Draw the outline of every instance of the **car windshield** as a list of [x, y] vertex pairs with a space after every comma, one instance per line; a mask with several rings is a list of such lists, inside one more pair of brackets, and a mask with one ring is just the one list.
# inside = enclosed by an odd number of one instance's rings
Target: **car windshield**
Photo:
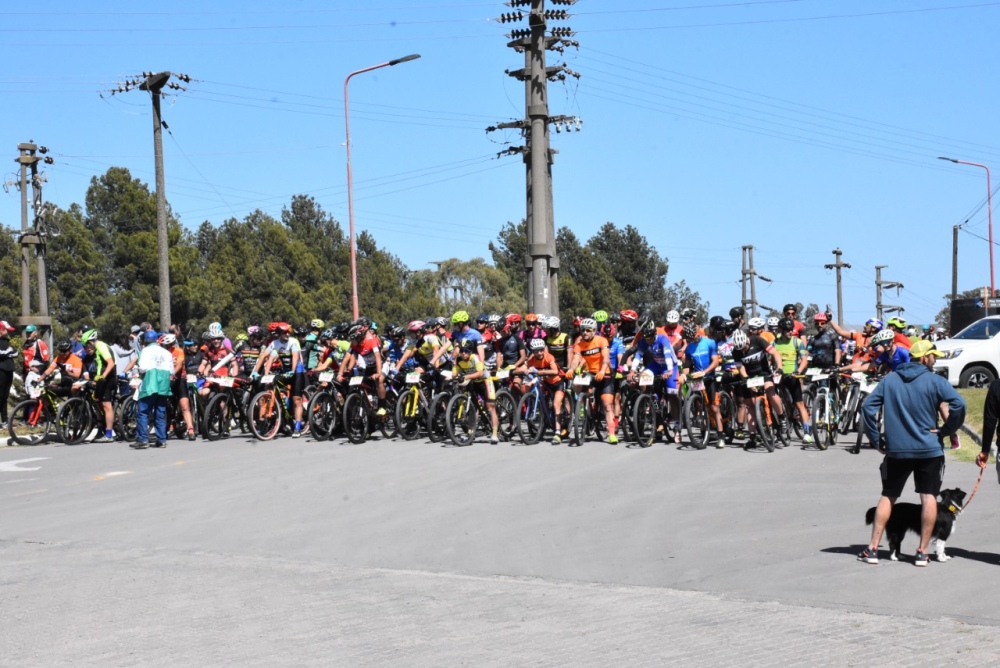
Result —
[[1000, 320], [996, 319], [982, 319], [970, 325], [954, 336], [953, 339], [980, 340], [984, 340], [989, 339], [1000, 333]]

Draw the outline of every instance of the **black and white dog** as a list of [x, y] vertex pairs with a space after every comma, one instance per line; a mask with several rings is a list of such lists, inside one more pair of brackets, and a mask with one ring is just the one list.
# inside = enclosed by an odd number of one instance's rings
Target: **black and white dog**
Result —
[[[939, 494], [939, 500], [937, 508], [937, 517], [931, 537], [935, 540], [937, 561], [944, 562], [950, 559], [945, 553], [946, 542], [954, 530], [954, 526], [961, 513], [966, 493], [959, 488], [942, 490]], [[920, 535], [921, 531], [921, 518], [922, 508], [920, 504], [908, 503], [895, 503], [885, 529], [888, 540], [891, 560], [897, 561], [903, 539], [907, 531]], [[876, 508], [872, 507], [866, 512], [866, 525], [873, 525]]]

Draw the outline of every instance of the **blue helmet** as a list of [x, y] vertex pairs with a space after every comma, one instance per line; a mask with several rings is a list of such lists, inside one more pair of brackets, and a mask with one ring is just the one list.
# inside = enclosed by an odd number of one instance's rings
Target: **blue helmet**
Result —
[[144, 337], [144, 342], [147, 344], [157, 342], [159, 335], [155, 330], [150, 329], [145, 332]]

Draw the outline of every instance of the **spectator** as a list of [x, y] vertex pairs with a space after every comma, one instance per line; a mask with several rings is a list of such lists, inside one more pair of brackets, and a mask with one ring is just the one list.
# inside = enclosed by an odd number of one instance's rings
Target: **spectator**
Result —
[[9, 342], [9, 333], [14, 330], [8, 327], [6, 321], [0, 321], [0, 428], [6, 428], [8, 420], [8, 400], [15, 370], [14, 360], [19, 353]]
[[155, 447], [161, 448], [166, 446], [166, 410], [167, 400], [171, 393], [170, 387], [173, 371], [173, 359], [170, 353], [157, 344], [158, 333], [150, 329], [143, 334], [144, 347], [138, 363], [139, 371], [143, 378], [139, 392], [136, 422], [136, 441], [130, 447], [141, 449], [149, 447], [149, 416], [153, 415], [156, 438]]
[[34, 324], [25, 327], [24, 334], [24, 369], [25, 373], [31, 371], [33, 367], [39, 369], [39, 373], [47, 367], [50, 361], [50, 357], [48, 348], [44, 341], [40, 340], [38, 329]]

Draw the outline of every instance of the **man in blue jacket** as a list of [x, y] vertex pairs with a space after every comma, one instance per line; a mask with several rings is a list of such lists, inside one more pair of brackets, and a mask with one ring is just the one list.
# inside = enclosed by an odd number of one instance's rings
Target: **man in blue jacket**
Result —
[[[920, 495], [922, 507], [921, 536], [915, 562], [917, 566], [926, 566], [928, 562], [927, 551], [937, 514], [937, 495], [940, 491], [945, 469], [943, 440], [957, 431], [964, 421], [966, 410], [964, 401], [945, 379], [932, 372], [935, 359], [944, 356], [931, 341], [919, 340], [910, 349], [911, 361], [898, 366], [895, 371], [882, 380], [863, 405], [864, 427], [871, 443], [878, 443], [885, 457], [880, 467], [883, 488], [874, 519], [870, 546], [859, 555], [859, 559], [870, 564], [878, 564], [877, 549], [885, 526], [891, 514], [892, 506], [901, 493], [910, 473], [914, 475], [915, 491]], [[880, 408], [883, 412], [885, 435], [880, 442], [878, 415]], [[943, 426], [937, 427], [939, 412], [945, 420]]]

